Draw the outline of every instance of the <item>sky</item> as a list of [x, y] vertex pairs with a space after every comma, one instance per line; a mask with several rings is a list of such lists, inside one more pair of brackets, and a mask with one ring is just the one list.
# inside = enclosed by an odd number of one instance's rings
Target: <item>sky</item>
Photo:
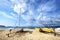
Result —
[[[18, 26], [20, 23], [21, 28], [23, 26], [41, 26], [41, 27], [45, 25], [50, 25], [54, 26], [59, 25], [60, 27], [60, 0], [0, 0], [0, 25], [11, 26]], [[20, 19], [20, 20], [19, 21], [19, 19]]]

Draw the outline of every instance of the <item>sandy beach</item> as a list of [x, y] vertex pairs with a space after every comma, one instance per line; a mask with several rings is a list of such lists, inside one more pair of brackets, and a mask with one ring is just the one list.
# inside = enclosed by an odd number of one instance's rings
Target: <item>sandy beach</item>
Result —
[[[25, 31], [23, 32], [19, 32], [20, 29], [14, 29], [10, 32], [12, 33], [10, 33], [9, 29], [4, 29], [3, 31], [1, 28], [0, 33], [0, 40], [60, 40], [60, 36], [59, 35], [55, 36], [53, 34], [49, 33], [45, 33], [39, 32], [33, 29], [25, 29]], [[9, 38], [8, 36], [9, 33]], [[28, 31], [27, 32], [27, 30], [28, 30]]]

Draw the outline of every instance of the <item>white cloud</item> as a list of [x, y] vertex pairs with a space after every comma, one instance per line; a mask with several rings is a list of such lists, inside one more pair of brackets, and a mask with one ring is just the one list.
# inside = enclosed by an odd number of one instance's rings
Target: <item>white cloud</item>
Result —
[[[34, 18], [35, 20], [36, 18], [36, 24], [40, 24], [39, 21], [40, 20], [46, 21], [50, 21], [51, 19], [46, 16], [44, 16], [48, 11], [55, 10], [55, 8], [54, 1], [49, 1], [44, 4], [39, 5], [39, 6], [36, 11], [38, 11], [36, 12], [40, 14], [35, 18], [34, 16], [35, 14], [33, 9], [30, 4], [29, 6], [26, 4], [26, 1], [28, 0], [24, 1], [26, 0], [13, 0], [12, 3], [14, 4], [13, 9], [18, 15], [20, 12], [21, 17], [26, 21], [29, 23], [30, 23], [30, 20]], [[28, 15], [24, 15], [21, 13], [23, 13], [28, 9], [28, 13], [27, 11]], [[31, 1], [33, 0], [30, 1], [35, 2], [35, 0]], [[28, 8], [26, 7], [28, 6]], [[21, 11], [20, 9], [21, 7]], [[45, 12], [46, 12], [46, 13], [45, 14]], [[42, 24], [41, 23], [41, 25], [42, 25]]]
[[27, 9], [23, 8], [24, 7], [26, 6], [24, 4], [18, 4], [14, 6], [14, 11], [18, 13], [18, 14], [21, 13], [25, 13], [23, 12]]
[[16, 14], [11, 12], [10, 15], [16, 18], [17, 18], [17, 15]]
[[45, 10], [45, 12], [53, 10], [55, 10], [55, 6], [53, 1], [50, 1], [44, 4], [39, 5], [38, 9], [36, 10], [39, 12], [44, 12]]
[[28, 27], [32, 25], [29, 23], [25, 23], [27, 24], [20, 24], [20, 26], [24, 27]]
[[38, 9], [37, 7], [37, 12], [40, 13], [37, 18], [37, 20], [49, 21], [51, 19], [49, 18], [46, 16], [45, 16], [49, 10], [50, 11], [57, 10], [55, 8], [54, 1], [48, 1], [47, 3], [39, 5]]
[[31, 18], [31, 16], [30, 15], [24, 16], [26, 15], [21, 15], [21, 16], [25, 21], [29, 22]]
[[13, 17], [9, 15], [8, 15], [5, 13], [3, 13], [3, 16], [7, 17], [12, 19]]
[[0, 11], [0, 14], [7, 18], [12, 19], [13, 19], [15, 18], [2, 11]]
[[28, 10], [27, 15], [21, 15], [21, 16], [26, 22], [30, 23], [31, 20], [34, 16], [35, 15], [32, 10]]
[[13, 9], [17, 14], [24, 13], [26, 11], [27, 7], [25, 0], [14, 0], [10, 2], [15, 5], [13, 5]]
[[36, 19], [37, 20], [41, 19], [43, 17], [43, 13], [40, 13]]
[[54, 18], [52, 19], [55, 19], [55, 21], [60, 21], [60, 15], [56, 15], [52, 17]]

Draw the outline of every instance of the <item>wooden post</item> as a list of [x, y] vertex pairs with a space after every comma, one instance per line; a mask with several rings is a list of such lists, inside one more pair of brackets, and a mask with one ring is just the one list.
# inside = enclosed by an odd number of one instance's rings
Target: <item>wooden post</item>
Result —
[[23, 32], [24, 31], [22, 27], [21, 32]]
[[53, 28], [54, 34], [55, 37], [56, 35], [55, 28]]
[[8, 33], [7, 35], [9, 37], [10, 37]]
[[12, 29], [8, 30], [10, 31], [10, 35], [12, 30]]

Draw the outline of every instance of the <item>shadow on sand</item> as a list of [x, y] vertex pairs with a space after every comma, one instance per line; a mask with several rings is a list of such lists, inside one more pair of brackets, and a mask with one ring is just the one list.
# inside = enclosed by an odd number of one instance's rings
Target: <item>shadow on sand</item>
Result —
[[[7, 34], [8, 37], [12, 37], [16, 35], [25, 36], [26, 33], [32, 34], [32, 31], [24, 31], [24, 30], [20, 30], [13, 33], [9, 33]], [[11, 34], [12, 34], [12, 35]], [[10, 35], [11, 35], [11, 36]]]

